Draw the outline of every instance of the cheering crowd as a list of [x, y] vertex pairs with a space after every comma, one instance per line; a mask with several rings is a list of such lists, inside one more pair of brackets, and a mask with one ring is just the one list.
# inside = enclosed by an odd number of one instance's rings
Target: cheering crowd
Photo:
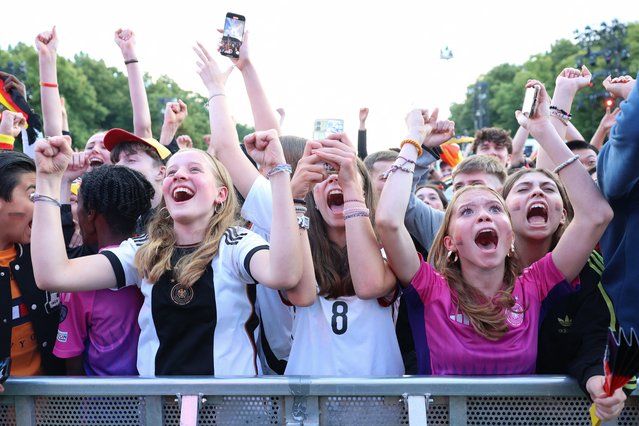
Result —
[[[284, 115], [272, 109], [250, 56], [247, 34], [231, 69], [222, 70], [218, 62], [225, 59], [198, 43], [194, 50], [198, 72], [208, 93], [210, 128], [206, 151], [193, 148], [190, 136], [176, 134], [189, 113], [183, 101], [168, 103], [160, 137], [154, 140], [147, 97], [132, 30], [117, 30], [114, 36], [127, 69], [134, 120], [132, 132], [116, 128], [96, 133], [87, 141], [83, 153], [73, 151], [56, 69], [58, 38], [55, 29], [37, 35], [43, 123], [42, 135], [37, 133], [38, 117], [25, 103], [25, 86], [11, 74], [0, 73], [5, 90], [28, 116], [6, 109], [0, 121], [0, 283], [3, 322], [0, 357], [12, 357], [11, 375], [142, 375], [250, 376], [268, 374], [345, 376], [566, 374], [575, 378], [604, 420], [618, 416], [633, 385], [607, 393], [604, 389], [603, 358], [609, 330], [636, 328], [639, 322], [634, 306], [639, 299], [636, 270], [639, 212], [639, 90], [631, 76], [609, 76], [602, 85], [622, 101], [619, 109], [607, 112], [589, 143], [570, 122], [573, 97], [592, 80], [588, 69], [565, 68], [557, 77], [552, 97], [541, 81], [529, 80], [525, 86], [539, 90], [535, 112], [512, 111], [520, 126], [514, 137], [499, 127], [479, 129], [465, 154], [454, 142], [455, 123], [439, 117], [438, 109], [415, 109], [405, 114], [406, 130], [387, 150], [367, 153], [365, 124], [369, 110], [360, 110], [360, 129], [355, 143], [343, 132], [315, 141], [281, 134]], [[236, 67], [242, 74], [253, 113], [255, 131], [239, 143], [225, 91], [226, 78]], [[522, 154], [529, 134], [540, 144], [533, 157]], [[12, 150], [16, 136], [21, 135], [25, 153]]]

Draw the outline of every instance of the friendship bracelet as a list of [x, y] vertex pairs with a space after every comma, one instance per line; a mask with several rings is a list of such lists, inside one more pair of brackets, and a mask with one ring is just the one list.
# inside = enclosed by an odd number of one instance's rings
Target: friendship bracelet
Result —
[[559, 112], [554, 110], [550, 110], [550, 116], [555, 118], [559, 120], [564, 126], [568, 126], [568, 122], [569, 118], [567, 118]]
[[349, 203], [357, 203], [364, 204], [365, 206], [365, 201], [360, 200], [356, 199], [348, 199], [343, 201], [344, 204]]
[[416, 162], [412, 160], [406, 158], [402, 156], [399, 156], [396, 158], [404, 160], [404, 166], [407, 163], [416, 164]]
[[307, 208], [303, 206], [295, 206], [295, 209], [296, 213], [300, 213], [303, 214], [307, 212]]
[[296, 198], [293, 198], [293, 202], [294, 204], [298, 204], [304, 206], [308, 205], [307, 204], [305, 200]]
[[400, 170], [407, 173], [414, 173], [414, 169], [411, 169], [407, 167], [402, 164], [402, 165], [393, 164], [387, 171], [382, 174], [382, 178], [386, 179], [394, 172], [398, 170]]
[[367, 215], [369, 215], [370, 212], [368, 208], [349, 208], [343, 210], [343, 215], [346, 216], [357, 213], [363, 213]]
[[266, 178], [269, 179], [274, 175], [281, 172], [285, 172], [289, 174], [289, 176], [292, 172], [292, 168], [291, 165], [287, 164], [280, 164], [275, 166], [266, 174]]
[[563, 169], [576, 161], [580, 159], [579, 155], [574, 155], [574, 156], [566, 160], [560, 164], [553, 170], [555, 174], [557, 174]]
[[363, 212], [359, 213], [355, 213], [347, 215], [344, 215], [344, 220], [345, 220], [357, 217], [369, 217], [369, 213], [366, 213]]
[[401, 142], [400, 143], [400, 150], [407, 143], [415, 147], [417, 151], [417, 157], [421, 156], [422, 152], [422, 148], [420, 143], [414, 140], [410, 139], [406, 139]]
[[58, 84], [54, 83], [39, 82], [41, 87], [56, 88], [58, 87]]
[[60, 201], [50, 196], [43, 194], [35, 193], [35, 192], [29, 195], [29, 197], [32, 202], [41, 202], [39, 201], [51, 203], [56, 205], [61, 208], [61, 204]]
[[132, 59], [128, 60], [125, 60], [124, 63], [126, 65], [133, 63], [138, 63], [138, 60], [136, 59]]

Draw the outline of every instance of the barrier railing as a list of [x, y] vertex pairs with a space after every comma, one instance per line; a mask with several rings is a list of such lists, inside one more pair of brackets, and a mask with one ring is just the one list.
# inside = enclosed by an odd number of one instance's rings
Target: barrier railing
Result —
[[[560, 376], [492, 377], [488, 378], [456, 377], [342, 378], [265, 376], [257, 378], [198, 378], [186, 377], [156, 378], [102, 378], [48, 377], [10, 378], [5, 385], [5, 392], [0, 395], [0, 425], [14, 426], [37, 425], [173, 425], [188, 424], [189, 420], [200, 425], [410, 425], [416, 424], [466, 426], [480, 425], [515, 426], [535, 425], [552, 426], [556, 425], [591, 426], [588, 411], [590, 403], [571, 378]], [[634, 395], [627, 400], [626, 407], [617, 421], [606, 423], [622, 426], [639, 426], [639, 398]]]

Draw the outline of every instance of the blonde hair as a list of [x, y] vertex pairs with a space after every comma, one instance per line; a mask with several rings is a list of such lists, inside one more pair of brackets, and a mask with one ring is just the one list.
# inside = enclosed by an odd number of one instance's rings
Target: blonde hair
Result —
[[228, 189], [228, 195], [225, 202], [212, 206], [212, 212], [204, 239], [195, 251], [179, 259], [173, 268], [171, 262], [175, 252], [176, 237], [173, 225], [173, 220], [166, 210], [164, 200], [160, 205], [148, 227], [148, 240], [137, 252], [135, 258], [135, 264], [139, 272], [151, 283], [157, 282], [167, 271], [172, 270], [174, 279], [179, 283], [185, 286], [192, 286], [203, 274], [207, 266], [219, 250], [219, 243], [226, 229], [237, 223], [238, 202], [229, 172], [220, 161], [199, 149], [192, 148], [181, 150], [178, 155], [190, 151], [198, 152], [209, 161], [216, 182]]
[[516, 280], [521, 272], [520, 263], [515, 253], [510, 253], [505, 260], [505, 267], [503, 280], [505, 284], [503, 289], [498, 291], [495, 297], [489, 299], [469, 283], [464, 280], [460, 260], [452, 261], [448, 259], [448, 254], [444, 244], [444, 237], [448, 235], [450, 224], [457, 205], [457, 201], [464, 192], [480, 190], [488, 192], [498, 200], [510, 221], [510, 216], [503, 199], [497, 192], [487, 186], [480, 185], [464, 187], [456, 191], [447, 209], [441, 226], [435, 238], [429, 254], [429, 260], [440, 274], [446, 279], [452, 294], [453, 301], [458, 307], [469, 319], [470, 323], [478, 334], [490, 340], [499, 340], [508, 330], [504, 309], [512, 309], [516, 303], [512, 294]]

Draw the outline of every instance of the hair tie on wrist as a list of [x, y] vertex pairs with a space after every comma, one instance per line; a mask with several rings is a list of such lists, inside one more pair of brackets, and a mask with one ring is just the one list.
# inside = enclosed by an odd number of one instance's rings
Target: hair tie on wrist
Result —
[[138, 63], [138, 60], [136, 59], [132, 59], [128, 60], [125, 60], [124, 63], [126, 65], [133, 63]]

